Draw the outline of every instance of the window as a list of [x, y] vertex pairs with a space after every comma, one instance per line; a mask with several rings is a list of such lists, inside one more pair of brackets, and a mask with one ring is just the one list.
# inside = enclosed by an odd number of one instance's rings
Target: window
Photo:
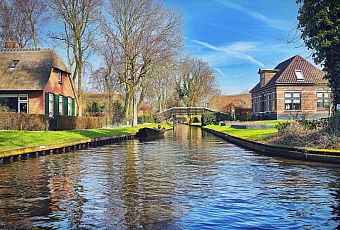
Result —
[[317, 108], [318, 110], [329, 109], [330, 105], [330, 94], [326, 92], [317, 92]]
[[304, 77], [301, 70], [295, 70], [295, 74], [296, 76], [298, 81], [304, 81]]
[[58, 75], [58, 83], [62, 83], [62, 72], [63, 71], [59, 70]]
[[272, 91], [271, 96], [270, 111], [276, 111], [276, 94], [277, 93], [273, 92]]
[[72, 116], [72, 98], [70, 97], [68, 97], [68, 116]]
[[22, 113], [28, 113], [28, 94], [19, 94], [18, 101], [18, 111]]
[[265, 80], [263, 72], [260, 76], [260, 85], [262, 88], [265, 84]]
[[301, 110], [301, 92], [285, 92], [285, 101], [284, 99], [285, 105], [285, 110]]
[[63, 96], [60, 95], [59, 98], [59, 115], [64, 115], [63, 112]]
[[20, 60], [12, 60], [14, 61], [10, 64], [9, 68], [11, 69], [15, 69]]
[[53, 117], [54, 115], [54, 95], [51, 93], [49, 93], [48, 96], [49, 104], [49, 108], [48, 113], [49, 111], [49, 117]]

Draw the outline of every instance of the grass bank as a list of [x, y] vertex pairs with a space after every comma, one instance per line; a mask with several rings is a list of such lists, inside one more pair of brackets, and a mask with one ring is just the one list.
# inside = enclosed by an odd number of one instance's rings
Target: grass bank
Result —
[[[13, 149], [18, 148], [35, 146], [52, 144], [57, 143], [62, 143], [67, 141], [78, 140], [89, 138], [102, 137], [116, 136], [124, 134], [135, 134], [141, 128], [145, 127], [156, 128], [159, 124], [146, 124], [135, 127], [114, 128], [81, 130], [55, 131], [27, 131], [5, 130], [0, 130], [0, 151]], [[164, 123], [160, 125], [165, 128], [171, 128], [170, 124]]]
[[230, 135], [248, 140], [256, 141], [260, 141], [270, 137], [277, 134], [278, 132], [277, 128], [263, 129], [256, 128], [252, 129], [240, 129], [232, 128], [228, 126], [208, 125], [204, 127], [206, 128], [220, 132]]

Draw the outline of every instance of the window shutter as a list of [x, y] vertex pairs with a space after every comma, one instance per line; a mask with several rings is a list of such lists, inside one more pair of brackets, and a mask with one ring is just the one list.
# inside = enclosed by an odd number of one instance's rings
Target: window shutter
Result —
[[68, 97], [66, 96], [63, 97], [64, 109], [64, 115], [67, 116], [68, 116]]
[[45, 114], [48, 115], [49, 115], [49, 93], [46, 92], [45, 95]]
[[59, 95], [55, 94], [54, 95], [54, 114], [55, 116], [59, 115]]
[[72, 116], [76, 116], [76, 111], [75, 104], [75, 100], [76, 99], [72, 98]]

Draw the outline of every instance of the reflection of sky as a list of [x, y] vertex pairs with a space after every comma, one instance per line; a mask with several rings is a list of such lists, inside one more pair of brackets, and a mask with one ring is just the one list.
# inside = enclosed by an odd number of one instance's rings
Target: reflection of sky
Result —
[[339, 181], [340, 169], [306, 164], [299, 162], [263, 156], [228, 143], [199, 129], [179, 126], [174, 130], [165, 134], [165, 138], [148, 142], [141, 142], [134, 140], [62, 154], [51, 155], [2, 165], [0, 169], [0, 228], [27, 229], [34, 227], [65, 229], [136, 229], [140, 228], [153, 229], [269, 229], [333, 229], [339, 226]]
[[214, 68], [220, 84], [223, 93], [228, 94], [249, 91], [258, 81], [257, 71], [260, 66], [267, 68], [273, 68], [280, 62], [292, 56], [298, 54], [311, 60], [304, 47], [295, 48], [303, 43], [300, 41], [295, 44], [287, 44], [288, 37], [293, 38], [289, 34], [297, 25], [298, 6], [295, 1], [279, 0], [264, 1], [262, 0], [241, 0], [237, 1], [227, 0], [165, 0], [166, 4], [176, 8], [182, 12], [184, 20], [185, 51], [186, 53], [195, 55], [207, 61]]

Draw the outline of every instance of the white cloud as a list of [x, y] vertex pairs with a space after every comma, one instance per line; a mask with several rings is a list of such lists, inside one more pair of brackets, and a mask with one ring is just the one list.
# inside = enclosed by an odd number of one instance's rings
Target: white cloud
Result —
[[225, 75], [221, 69], [215, 67], [214, 69], [219, 73], [219, 75], [223, 77], [223, 78], [227, 78], [227, 76]]
[[213, 45], [206, 42], [195, 40], [191, 40], [192, 42], [209, 49], [216, 52], [217, 53], [208, 55], [204, 55], [206, 59], [205, 60], [209, 62], [210, 61], [211, 63], [212, 59], [218, 59], [222, 60], [228, 58], [228, 55], [229, 56], [249, 62], [255, 64], [259, 66], [264, 66], [264, 64], [257, 60], [253, 57], [250, 55], [245, 53], [245, 52], [250, 51], [256, 49], [256, 45], [254, 43], [242, 42], [238, 42], [223, 46], [218, 47]]
[[232, 2], [228, 0], [215, 0], [218, 2], [222, 4], [226, 7], [239, 11], [248, 15], [264, 23], [273, 28], [284, 31], [290, 31], [292, 28], [293, 24], [283, 20], [270, 18], [268, 16], [264, 15], [257, 11], [255, 11], [251, 9], [246, 8], [238, 4]]

